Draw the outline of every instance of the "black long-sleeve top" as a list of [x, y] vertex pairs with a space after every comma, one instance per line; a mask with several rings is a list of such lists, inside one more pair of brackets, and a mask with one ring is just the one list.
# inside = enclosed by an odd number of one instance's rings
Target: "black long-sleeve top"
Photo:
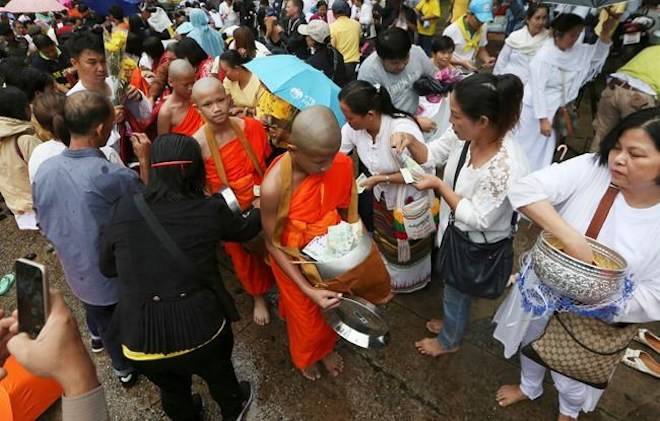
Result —
[[100, 266], [103, 274], [110, 277], [118, 276], [120, 284], [120, 297], [113, 324], [120, 329], [121, 340], [130, 350], [146, 353], [169, 353], [193, 348], [206, 342], [217, 333], [225, 319], [237, 314], [233, 301], [223, 285], [217, 262], [217, 248], [220, 241], [245, 241], [255, 236], [261, 229], [259, 210], [253, 210], [245, 217], [234, 215], [221, 196], [170, 202], [162, 202], [148, 205], [158, 220], [180, 249], [196, 266], [196, 273], [186, 273], [184, 269], [160, 242], [136, 208], [132, 196], [124, 196], [115, 206], [111, 222], [106, 229], [102, 239]]

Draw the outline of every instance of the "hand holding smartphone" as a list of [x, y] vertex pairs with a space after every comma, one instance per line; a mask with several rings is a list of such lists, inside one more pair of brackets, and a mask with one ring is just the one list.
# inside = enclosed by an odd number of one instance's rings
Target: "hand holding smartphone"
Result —
[[17, 293], [18, 323], [20, 332], [25, 332], [33, 338], [37, 336], [45, 324], [50, 310], [49, 303], [49, 290], [47, 274], [45, 266], [27, 259], [21, 258], [16, 260], [15, 266]]

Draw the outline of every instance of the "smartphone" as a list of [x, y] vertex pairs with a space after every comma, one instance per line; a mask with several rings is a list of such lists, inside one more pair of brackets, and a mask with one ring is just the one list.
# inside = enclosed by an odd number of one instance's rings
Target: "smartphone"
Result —
[[21, 258], [16, 260], [15, 265], [17, 292], [17, 300], [19, 331], [28, 333], [32, 337], [36, 337], [46, 323], [46, 319], [49, 313], [49, 291], [47, 273], [45, 266], [27, 259]]

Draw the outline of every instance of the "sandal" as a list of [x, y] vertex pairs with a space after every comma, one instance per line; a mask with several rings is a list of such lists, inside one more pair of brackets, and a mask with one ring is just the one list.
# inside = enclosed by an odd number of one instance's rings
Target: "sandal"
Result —
[[660, 338], [647, 329], [640, 328], [637, 334], [634, 338], [634, 340], [643, 344], [647, 346], [660, 355]]
[[5, 295], [9, 290], [11, 288], [15, 281], [15, 274], [13, 273], [9, 273], [0, 278], [0, 296]]
[[654, 360], [652, 356], [646, 352], [635, 349], [627, 348], [622, 361], [625, 365], [636, 370], [654, 377], [660, 379], [660, 363]]

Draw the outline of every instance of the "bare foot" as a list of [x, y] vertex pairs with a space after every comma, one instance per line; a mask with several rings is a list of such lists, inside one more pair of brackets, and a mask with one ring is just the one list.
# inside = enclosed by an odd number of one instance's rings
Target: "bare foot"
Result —
[[575, 421], [578, 419], [576, 418], [561, 414], [559, 414], [558, 419], [558, 421]]
[[258, 296], [253, 296], [254, 300], [253, 319], [256, 324], [260, 326], [264, 326], [270, 322], [270, 316], [268, 306], [265, 300], [263, 294]]
[[315, 363], [309, 367], [300, 370], [302, 375], [309, 380], [314, 381], [315, 381], [321, 378], [321, 373], [317, 363]]
[[503, 407], [507, 407], [520, 401], [527, 400], [529, 399], [522, 391], [519, 384], [513, 385], [504, 385], [499, 388], [496, 394], [496, 399], [499, 405]]
[[432, 357], [437, 357], [444, 354], [454, 353], [458, 351], [459, 347], [449, 350], [445, 350], [436, 338], [426, 338], [419, 341], [415, 342], [415, 346], [420, 354]]
[[430, 333], [437, 334], [441, 332], [444, 323], [443, 320], [439, 319], [432, 319], [426, 322], [426, 328]]
[[323, 359], [321, 361], [326, 369], [332, 377], [336, 377], [343, 371], [344, 365], [343, 358], [335, 350], [329, 354]]

